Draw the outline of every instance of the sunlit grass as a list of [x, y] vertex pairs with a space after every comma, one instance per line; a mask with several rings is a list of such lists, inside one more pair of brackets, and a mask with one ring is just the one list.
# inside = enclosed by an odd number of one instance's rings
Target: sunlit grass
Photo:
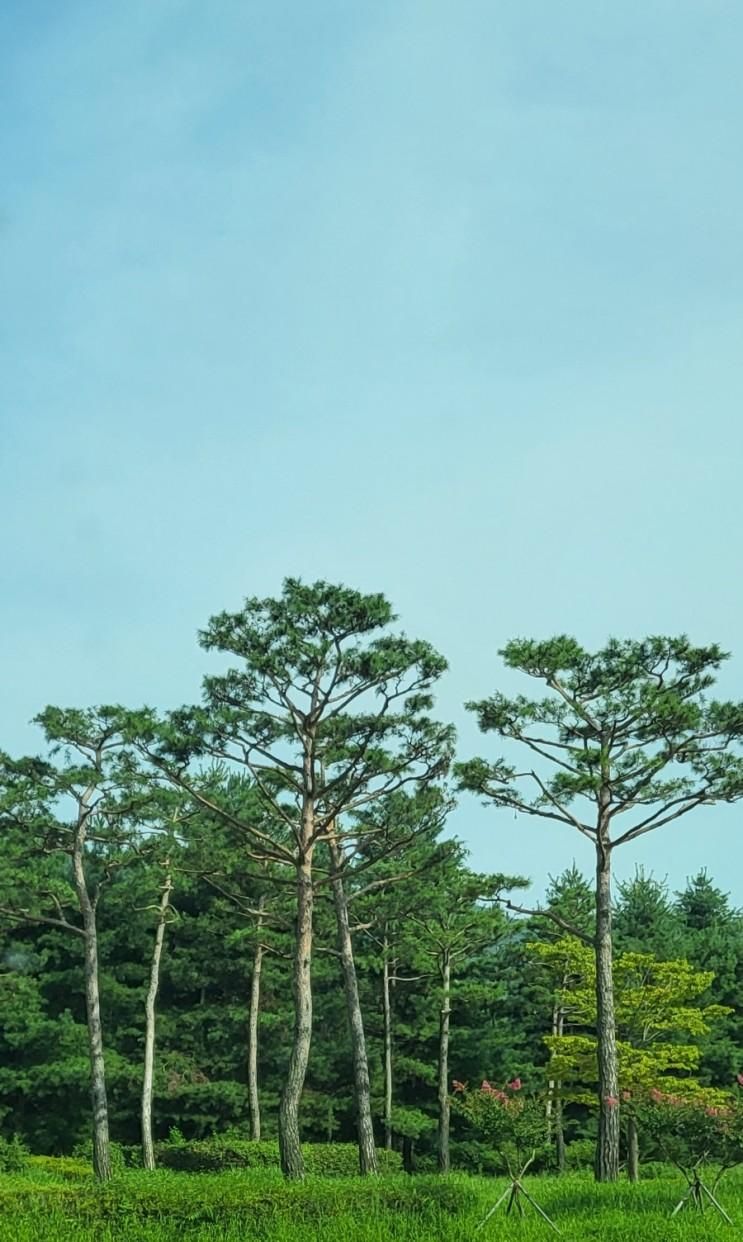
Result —
[[[471, 1242], [476, 1227], [504, 1187], [504, 1181], [453, 1175], [449, 1177], [386, 1178], [379, 1181], [309, 1178], [303, 1184], [285, 1185], [275, 1171], [237, 1172], [209, 1175], [127, 1172], [101, 1192], [91, 1178], [61, 1178], [47, 1169], [0, 1177], [0, 1242], [214, 1242], [428, 1242]], [[666, 1242], [734, 1238], [743, 1226], [743, 1176], [735, 1172], [722, 1182], [719, 1195], [735, 1223], [733, 1229], [709, 1210], [703, 1215], [685, 1209], [674, 1221], [669, 1214], [685, 1189], [682, 1178], [672, 1173], [632, 1186], [625, 1182], [597, 1187], [587, 1174], [532, 1178], [528, 1188], [568, 1240], [604, 1239], [608, 1242]], [[537, 1216], [507, 1217], [501, 1208], [476, 1238], [491, 1242], [508, 1238], [520, 1242], [556, 1237]]]

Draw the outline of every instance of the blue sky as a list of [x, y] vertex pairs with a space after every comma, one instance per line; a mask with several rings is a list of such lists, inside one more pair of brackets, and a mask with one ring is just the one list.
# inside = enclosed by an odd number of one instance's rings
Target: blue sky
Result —
[[[6, 1], [0, 12], [0, 80], [4, 83], [0, 228], [3, 628], [0, 745], [16, 750], [36, 745], [27, 721], [46, 702], [180, 703], [194, 698], [208, 661], [194, 635], [212, 612], [276, 590], [286, 573], [386, 591], [409, 633], [433, 640], [451, 661], [439, 706], [461, 726], [463, 756], [483, 748], [460, 704], [516, 682], [501, 672], [497, 651], [509, 637], [569, 631], [591, 646], [611, 635], [688, 632], [698, 642], [718, 641], [735, 654], [720, 680], [723, 693], [743, 698], [741, 527], [743, 265], [740, 54], [743, 10], [734, 0], [562, 0], [311, 0]], [[743, 809], [713, 808], [622, 851], [620, 876], [642, 863], [677, 886], [702, 866], [743, 902], [738, 858]], [[467, 800], [454, 821], [480, 868], [528, 871], [537, 890], [574, 857], [588, 868], [587, 843], [564, 832], [486, 812]]]

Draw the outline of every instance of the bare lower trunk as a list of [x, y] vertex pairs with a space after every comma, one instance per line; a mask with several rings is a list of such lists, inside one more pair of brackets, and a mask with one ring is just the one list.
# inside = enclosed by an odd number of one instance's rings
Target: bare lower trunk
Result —
[[639, 1139], [636, 1118], [630, 1115], [627, 1119], [627, 1171], [629, 1181], [635, 1183], [639, 1181]]
[[288, 1070], [279, 1108], [279, 1142], [282, 1173], [289, 1179], [301, 1179], [305, 1174], [300, 1142], [299, 1111], [309, 1057], [312, 1029], [312, 998], [311, 965], [313, 930], [313, 897], [311, 853], [300, 857], [297, 866], [297, 909], [293, 971], [293, 990], [295, 1017], [293, 1041]]
[[386, 1150], [392, 1150], [393, 1144], [392, 1119], [392, 1033], [389, 962], [388, 957], [388, 942], [385, 934], [383, 950], [384, 955], [383, 970], [383, 1010], [384, 1032], [384, 1141]]
[[[562, 1173], [565, 1169], [565, 1147], [562, 1090], [562, 1082], [558, 1080], [549, 1080], [547, 1108], [548, 1128], [548, 1140], [554, 1139], [557, 1170]], [[553, 1036], [562, 1036], [564, 1028], [564, 1013], [558, 1005], [553, 1008], [552, 1029]]]
[[360, 1174], [365, 1175], [378, 1173], [374, 1133], [371, 1109], [371, 1092], [365, 1036], [353, 950], [348, 911], [348, 905], [341, 870], [341, 850], [334, 834], [328, 842], [333, 873], [332, 886], [349, 1030], [351, 1039], [354, 1071], [354, 1091], [357, 1119]]
[[[259, 913], [257, 925], [258, 940], [254, 954], [250, 993], [248, 1020], [248, 1048], [247, 1071], [251, 1140], [259, 1141], [261, 1136], [261, 1121], [258, 1082], [258, 1042], [262, 964], [264, 947], [260, 939], [263, 919]], [[259, 899], [258, 909], [262, 912], [265, 902], [265, 896]]]
[[86, 881], [83, 860], [85, 836], [85, 813], [82, 813], [72, 858], [74, 882], [84, 927], [84, 973], [89, 1053], [91, 1070], [91, 1095], [93, 1119], [93, 1164], [96, 1177], [102, 1181], [110, 1180], [111, 1174], [110, 1145], [107, 1098], [100, 1007], [98, 953], [95, 903], [91, 900]]
[[447, 1173], [450, 1168], [450, 1108], [448, 1056], [449, 1052], [451, 964], [448, 953], [445, 953], [442, 964], [442, 1003], [440, 1017], [439, 1057], [438, 1076], [438, 1123], [437, 1150], [438, 1168], [441, 1173]]
[[596, 963], [597, 1039], [599, 1126], [595, 1174], [597, 1181], [606, 1182], [617, 1180], [619, 1164], [619, 1136], [620, 1132], [618, 1071], [614, 1003], [610, 850], [599, 841], [597, 849], [596, 892], [596, 938], [595, 943]]
[[150, 973], [150, 979], [145, 1001], [145, 1039], [143, 1081], [141, 1105], [141, 1129], [143, 1160], [143, 1167], [147, 1170], [155, 1170], [155, 1160], [152, 1127], [152, 1111], [154, 1068], [156, 1011], [156, 1000], [159, 988], [160, 974], [160, 966], [172, 886], [171, 876], [168, 872], [165, 878], [158, 910], [158, 921], [156, 929]]

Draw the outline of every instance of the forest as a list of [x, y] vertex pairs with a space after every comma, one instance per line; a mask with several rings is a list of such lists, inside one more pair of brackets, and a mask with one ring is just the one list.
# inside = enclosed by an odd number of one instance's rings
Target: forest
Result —
[[[523, 693], [509, 698], [487, 680], [480, 700], [467, 704], [482, 732], [481, 757], [460, 755], [453, 727], [436, 716], [435, 691], [447, 661], [425, 641], [406, 636], [385, 596], [289, 578], [276, 598], [248, 598], [240, 610], [211, 616], [198, 641], [209, 656], [200, 702], [163, 711], [134, 705], [48, 706], [39, 712], [39, 753], [0, 756], [0, 1123], [3, 1144], [50, 1157], [89, 1153], [99, 1181], [108, 1182], [121, 1162], [196, 1171], [274, 1162], [289, 1182], [328, 1168], [369, 1176], [397, 1166], [410, 1173], [496, 1173], [503, 1161], [471, 1101], [474, 1089], [536, 1104], [544, 1137], [535, 1169], [591, 1169], [597, 1181], [638, 1180], [641, 1161], [659, 1157], [641, 1108], [660, 1096], [722, 1110], [743, 1063], [743, 916], [703, 867], [676, 893], [643, 868], [639, 843], [632, 880], [613, 882], [614, 851], [656, 830], [673, 838], [674, 823], [705, 804], [737, 801], [743, 794], [743, 705], [710, 695], [726, 653], [679, 637], [611, 638], [595, 653], [568, 637], [512, 640], [500, 653], [505, 667], [521, 674]], [[475, 872], [448, 822], [455, 803], [475, 798], [492, 809], [492, 873]], [[532, 819], [550, 823], [565, 841], [565, 869], [550, 879], [543, 902], [530, 899], [529, 885], [543, 883], [528, 838]], [[498, 833], [514, 829], [523, 840], [523, 875], [498, 871]]]

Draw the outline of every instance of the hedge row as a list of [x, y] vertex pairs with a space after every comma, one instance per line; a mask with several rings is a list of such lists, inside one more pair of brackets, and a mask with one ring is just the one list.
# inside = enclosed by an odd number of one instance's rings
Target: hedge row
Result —
[[[278, 1143], [274, 1141], [251, 1141], [216, 1137], [197, 1141], [159, 1144], [155, 1150], [158, 1167], [193, 1173], [217, 1172], [232, 1169], [278, 1169], [280, 1164]], [[355, 1176], [359, 1171], [358, 1147], [354, 1144], [328, 1143], [304, 1144], [302, 1149], [306, 1173], [319, 1176]], [[377, 1155], [380, 1172], [384, 1174], [399, 1173], [403, 1167], [400, 1153], [379, 1149]]]
[[101, 1187], [93, 1181], [46, 1183], [17, 1175], [0, 1180], [0, 1214], [14, 1212], [43, 1217], [48, 1211], [86, 1222], [109, 1221], [121, 1218], [166, 1220], [184, 1226], [221, 1225], [238, 1221], [257, 1225], [280, 1219], [293, 1221], [324, 1220], [350, 1213], [372, 1219], [380, 1213], [404, 1213], [428, 1222], [470, 1210], [477, 1201], [476, 1190], [461, 1179], [411, 1178], [314, 1180], [303, 1183], [285, 1183], [278, 1174], [265, 1172], [246, 1178], [240, 1171], [191, 1179], [164, 1172], [156, 1175], [130, 1171]]

